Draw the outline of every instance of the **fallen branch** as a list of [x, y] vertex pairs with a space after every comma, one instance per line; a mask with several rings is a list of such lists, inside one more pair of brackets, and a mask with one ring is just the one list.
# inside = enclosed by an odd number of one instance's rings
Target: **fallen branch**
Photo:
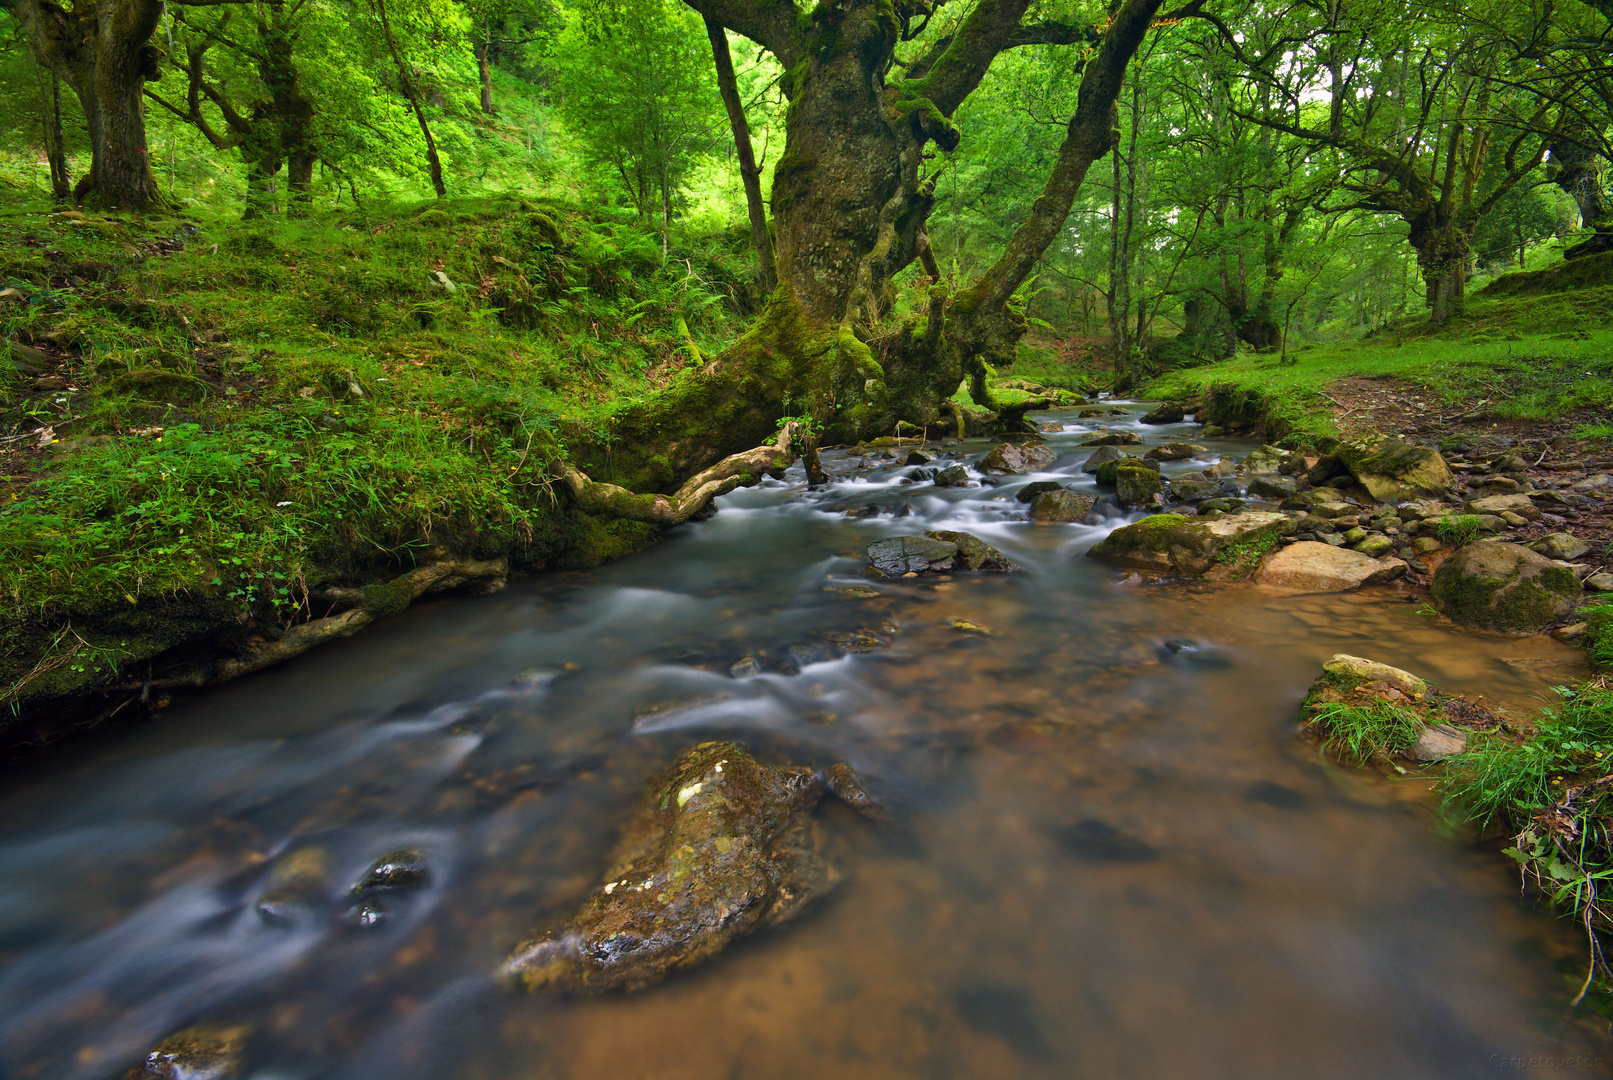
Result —
[[692, 477], [673, 495], [635, 493], [618, 485], [597, 482], [565, 462], [559, 463], [558, 476], [569, 488], [578, 507], [587, 512], [664, 525], [680, 524], [701, 512], [715, 498], [743, 485], [754, 483], [761, 475], [780, 473], [799, 457], [803, 428], [797, 420], [784, 425], [774, 443], [731, 455]]

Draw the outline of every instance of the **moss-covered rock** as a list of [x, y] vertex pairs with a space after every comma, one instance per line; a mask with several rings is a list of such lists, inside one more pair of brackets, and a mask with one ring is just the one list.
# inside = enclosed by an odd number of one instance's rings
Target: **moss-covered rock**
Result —
[[1001, 443], [994, 447], [979, 464], [980, 472], [1015, 475], [1046, 468], [1057, 460], [1057, 453], [1044, 443], [1038, 442]]
[[1395, 502], [1446, 495], [1454, 483], [1454, 478], [1439, 451], [1397, 439], [1386, 439], [1371, 446], [1341, 444], [1334, 453], [1356, 479], [1376, 500]]
[[1117, 499], [1123, 507], [1145, 507], [1153, 504], [1163, 490], [1160, 474], [1157, 470], [1135, 465], [1122, 465], [1116, 469]]
[[1294, 521], [1279, 513], [1249, 512], [1210, 520], [1193, 519], [1177, 514], [1156, 514], [1115, 531], [1088, 551], [1088, 557], [1120, 565], [1199, 576], [1211, 570], [1218, 560], [1243, 546], [1252, 550], [1262, 544], [1275, 544], [1280, 537], [1291, 534], [1295, 528]]
[[1455, 622], [1471, 628], [1516, 634], [1535, 633], [1576, 610], [1582, 595], [1582, 585], [1571, 571], [1521, 545], [1497, 541], [1469, 544], [1444, 561], [1434, 575], [1431, 589], [1436, 607]]

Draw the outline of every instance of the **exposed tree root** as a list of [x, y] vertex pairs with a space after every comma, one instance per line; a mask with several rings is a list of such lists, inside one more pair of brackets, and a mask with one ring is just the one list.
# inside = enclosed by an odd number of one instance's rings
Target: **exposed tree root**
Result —
[[595, 481], [568, 463], [559, 463], [560, 478], [570, 490], [578, 507], [589, 514], [603, 514], [662, 525], [676, 525], [688, 520], [706, 508], [714, 498], [756, 481], [761, 475], [782, 473], [802, 452], [803, 428], [797, 420], [784, 424], [774, 443], [731, 455], [693, 476], [671, 495], [653, 493], [639, 494], [617, 485]]

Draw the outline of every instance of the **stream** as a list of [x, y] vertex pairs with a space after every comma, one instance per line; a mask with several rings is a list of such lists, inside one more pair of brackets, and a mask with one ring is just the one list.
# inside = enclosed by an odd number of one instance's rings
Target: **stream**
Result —
[[[1552, 1034], [1583, 970], [1575, 928], [1523, 906], [1507, 861], [1440, 832], [1424, 783], [1330, 766], [1296, 730], [1296, 708], [1326, 657], [1344, 651], [1402, 666], [1453, 691], [1529, 708], [1585, 671], [1580, 654], [1547, 638], [1506, 639], [1460, 632], [1423, 613], [1408, 591], [1282, 597], [1251, 586], [1160, 582], [1081, 557], [1104, 534], [1138, 515], [1111, 507], [1102, 526], [1030, 524], [1014, 490], [1042, 478], [1095, 490], [1076, 444], [1101, 426], [1209, 446], [1208, 456], [1164, 465], [1169, 476], [1252, 450], [1250, 441], [1197, 439], [1193, 425], [1140, 428], [1141, 403], [1116, 403], [1125, 416], [1078, 420], [1070, 410], [1039, 414], [1066, 427], [1045, 437], [1061, 457], [1049, 471], [961, 489], [903, 482], [905, 447], [891, 461], [824, 454], [835, 484], [808, 492], [801, 471], [719, 499], [720, 513], [610, 567], [522, 580], [494, 597], [437, 599], [287, 666], [181, 700], [157, 721], [84, 738], [0, 773], [0, 1078], [86, 1080], [119, 1076], [163, 1037], [199, 1021], [251, 1025], [247, 1078], [298, 1080], [590, 1078], [836, 1078], [1477, 1077], [1541, 1056], [1599, 1073], [1606, 1047]], [[599, 883], [606, 853], [647, 777], [685, 747], [711, 737], [744, 740], [765, 762], [853, 765], [891, 820], [870, 823], [833, 801], [818, 811], [839, 887], [804, 919], [742, 941], [706, 965], [642, 992], [581, 1000], [515, 994], [491, 976], [519, 939], [568, 913]], [[876, 538], [963, 529], [1000, 548], [1028, 572], [869, 581], [862, 548]], [[368, 921], [351, 917], [349, 888], [379, 856], [406, 846], [426, 854], [431, 880]], [[264, 921], [255, 902], [288, 856], [310, 850], [326, 876], [310, 911], [282, 926]], [[973, 462], [991, 446], [973, 439], [942, 450]]]

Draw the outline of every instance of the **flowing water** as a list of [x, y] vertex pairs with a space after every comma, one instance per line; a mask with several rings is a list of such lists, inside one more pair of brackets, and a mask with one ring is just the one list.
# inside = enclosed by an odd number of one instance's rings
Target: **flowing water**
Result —
[[[1137, 405], [1121, 418], [1067, 422], [1051, 472], [956, 490], [902, 482], [901, 461], [825, 457], [838, 482], [809, 493], [798, 474], [723, 498], [720, 513], [606, 569], [520, 581], [493, 598], [438, 600], [288, 666], [180, 702], [157, 722], [106, 734], [12, 768], [0, 788], [0, 1077], [88, 1080], [117, 1076], [165, 1034], [201, 1021], [252, 1025], [247, 1076], [266, 1078], [786, 1078], [1230, 1077], [1473, 1077], [1537, 1055], [1592, 1066], [1606, 1047], [1551, 1034], [1571, 987], [1572, 930], [1520, 905], [1503, 860], [1438, 833], [1421, 781], [1390, 782], [1330, 766], [1295, 731], [1296, 708], [1322, 659], [1340, 650], [1395, 663], [1458, 691], [1527, 706], [1582, 671], [1577, 654], [1547, 639], [1510, 640], [1459, 633], [1424, 615], [1408, 592], [1282, 597], [1248, 586], [1163, 583], [1091, 562], [1082, 553], [1114, 526], [1030, 525], [1013, 491], [1040, 477], [1091, 487], [1075, 445], [1100, 423], [1136, 430]], [[640, 993], [573, 1002], [512, 994], [489, 974], [527, 931], [563, 916], [597, 884], [607, 849], [646, 777], [687, 745], [713, 736], [745, 740], [767, 761], [853, 765], [893, 815], [881, 825], [827, 803], [820, 822], [842, 881], [805, 919], [741, 942], [705, 967]], [[1029, 572], [868, 582], [862, 548], [877, 537], [964, 528], [1000, 547]], [[407, 845], [427, 853], [432, 881], [369, 927], [344, 921], [348, 888], [378, 856]], [[328, 875], [301, 921], [268, 926], [254, 906], [277, 867], [310, 851]], [[1251, 444], [1213, 441], [1210, 457], [1166, 466], [1184, 472]], [[1181, 426], [1145, 430], [1152, 442], [1192, 436]], [[833, 508], [868, 504], [886, 512], [862, 519]]]

